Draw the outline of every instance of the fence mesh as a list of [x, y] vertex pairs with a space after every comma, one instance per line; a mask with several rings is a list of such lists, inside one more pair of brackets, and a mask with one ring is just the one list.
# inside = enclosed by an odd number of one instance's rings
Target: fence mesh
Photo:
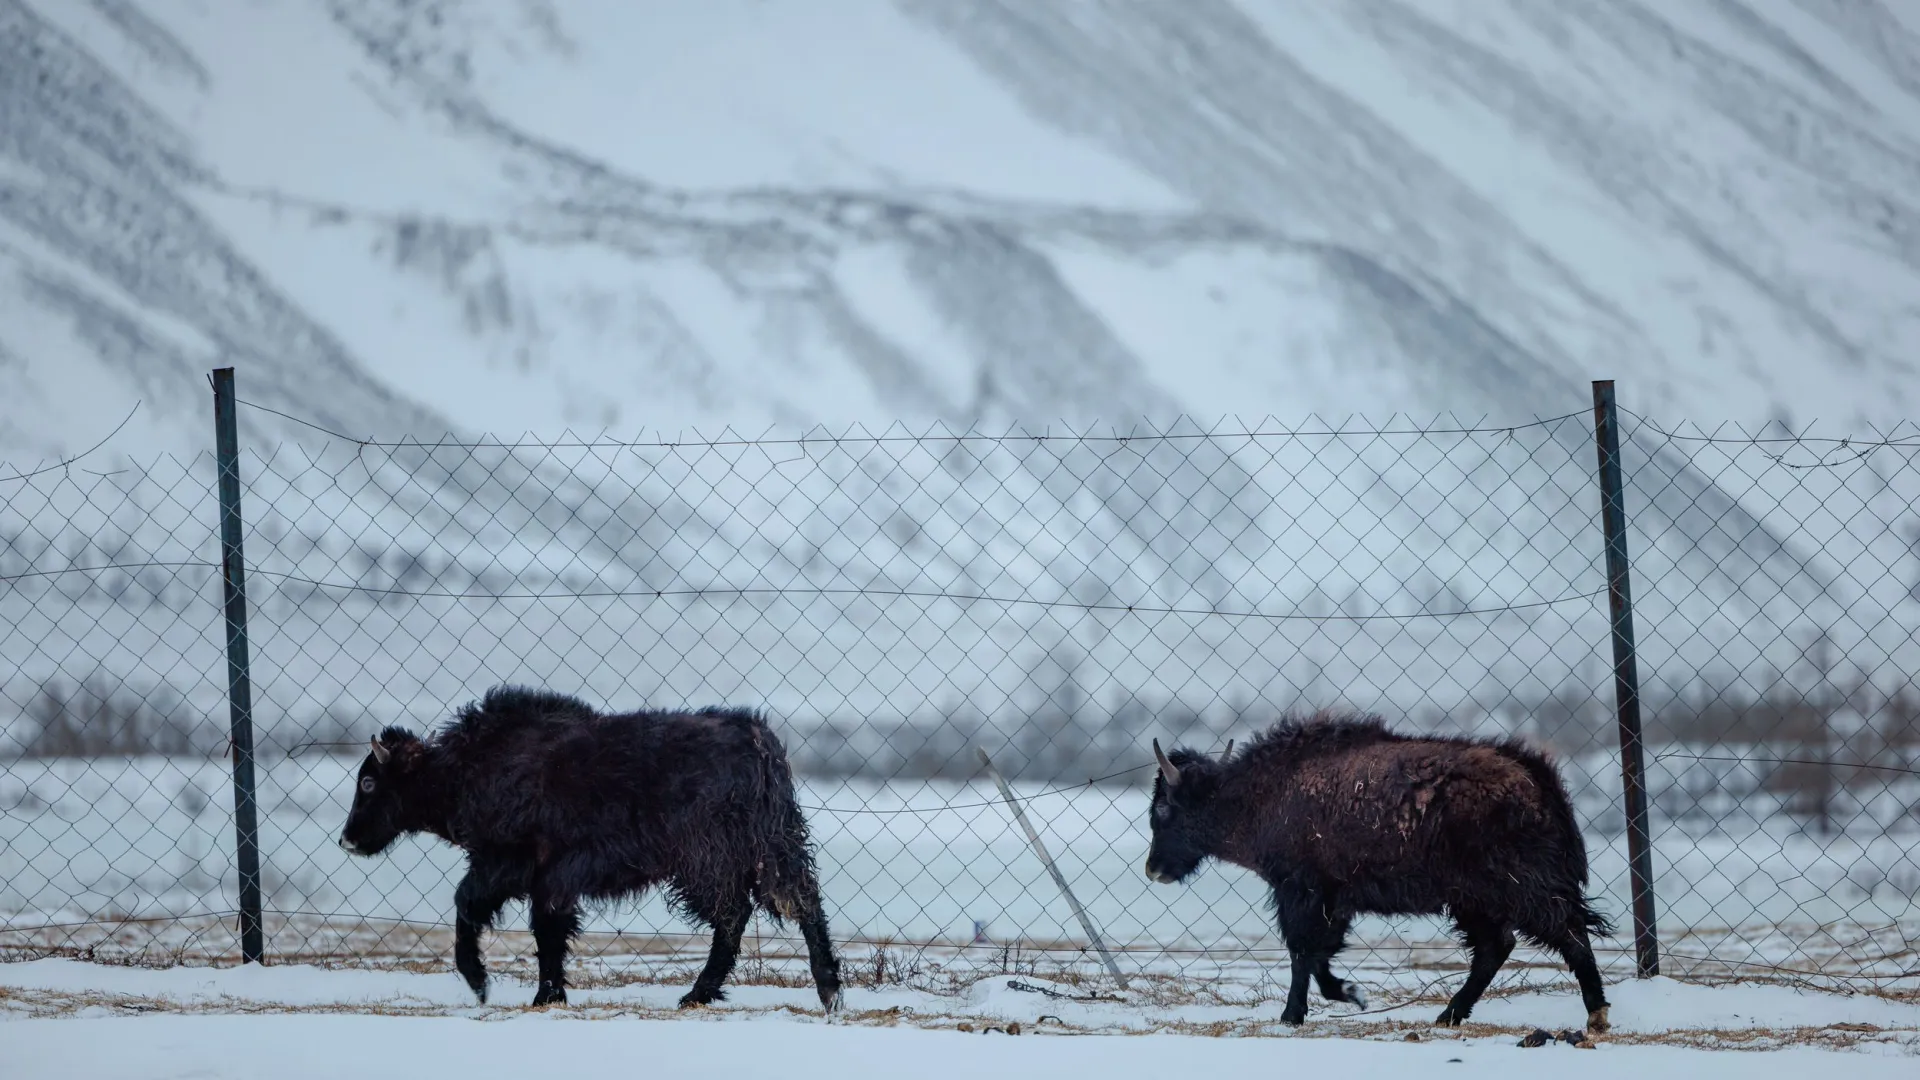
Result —
[[[459, 853], [433, 840], [411, 840], [370, 861], [335, 846], [367, 738], [387, 722], [427, 728], [501, 681], [545, 685], [608, 707], [734, 703], [763, 707], [787, 743], [815, 835], [834, 935], [858, 971], [879, 982], [937, 967], [1100, 975], [1099, 957], [975, 756], [989, 752], [1123, 970], [1222, 984], [1263, 984], [1286, 956], [1257, 880], [1219, 866], [1176, 888], [1143, 877], [1151, 738], [1213, 750], [1292, 709], [1350, 705], [1414, 730], [1525, 734], [1556, 752], [1588, 836], [1595, 894], [1623, 929], [1602, 955], [1613, 975], [1631, 973], [1633, 941], [1592, 409], [1509, 427], [1395, 423], [998, 433], [892, 429], [778, 439], [371, 442], [320, 431], [240, 454], [267, 951], [271, 962], [446, 963]], [[1920, 433], [1851, 441], [1678, 430], [1626, 413], [1620, 421], [1663, 974], [1703, 978], [1776, 973], [1886, 987], [1911, 981], [1920, 928], [1920, 691]], [[231, 961], [239, 952], [214, 460], [210, 454], [90, 472], [74, 464], [0, 481], [0, 954]], [[578, 948], [580, 963], [611, 978], [680, 977], [705, 954], [707, 936], [650, 898], [595, 913]], [[1415, 980], [1460, 969], [1465, 956], [1438, 920], [1360, 919], [1346, 964]], [[755, 922], [743, 973], [805, 957], [797, 937]], [[515, 904], [490, 952], [531, 954]], [[1557, 959], [1522, 948], [1513, 970], [1561, 978]]]

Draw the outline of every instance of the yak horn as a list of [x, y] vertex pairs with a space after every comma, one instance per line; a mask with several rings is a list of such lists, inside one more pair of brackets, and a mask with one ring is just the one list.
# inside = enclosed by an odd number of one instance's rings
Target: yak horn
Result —
[[384, 766], [389, 760], [391, 751], [380, 742], [377, 736], [371, 739], [372, 753], [377, 764]]
[[1234, 744], [1235, 740], [1230, 738], [1227, 742], [1226, 746], [1221, 756], [1223, 761], [1230, 757]]
[[1156, 738], [1151, 741], [1160, 772], [1169, 786], [1178, 783], [1180, 774], [1178, 768], [1171, 763], [1162, 750]]

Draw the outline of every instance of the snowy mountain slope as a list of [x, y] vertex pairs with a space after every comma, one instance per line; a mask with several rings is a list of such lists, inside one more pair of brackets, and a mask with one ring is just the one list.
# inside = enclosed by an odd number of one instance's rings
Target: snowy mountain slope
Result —
[[[206, 176], [187, 138], [77, 42], [64, 37], [30, 11], [11, 3], [0, 7], [0, 132], [6, 151], [0, 202], [0, 269], [4, 274], [7, 317], [0, 324], [12, 365], [7, 427], [22, 439], [10, 450], [50, 456], [77, 451], [98, 439], [139, 398], [173, 437], [160, 445], [180, 446], [181, 427], [205, 414], [205, 369], [223, 362], [247, 367], [267, 399], [304, 403], [336, 416], [356, 414], [414, 427], [427, 422], [428, 410], [400, 402], [293, 300], [260, 274], [190, 199], [191, 187]], [[159, 33], [134, 10], [108, 3], [97, 10], [118, 16], [114, 24]], [[132, 42], [170, 41], [137, 33]], [[38, 410], [13, 404], [37, 399]]]
[[[1120, 3], [1088, 8], [1004, 3], [908, 5], [1019, 89], [1034, 111], [1107, 146], [1210, 207], [1350, 241], [1394, 264], [1417, 266], [1461, 290], [1473, 310], [1514, 338], [1533, 370], [1509, 408], [1594, 370], [1619, 370], [1631, 355], [1666, 354], [1637, 372], [1645, 380], [1670, 367], [1668, 401], [1718, 418], [1759, 411], [1722, 398], [1746, 389], [1785, 402], [1793, 368], [1843, 372], [1855, 391], [1884, 387], [1894, 408], [1910, 409], [1913, 271], [1920, 240], [1913, 230], [1920, 104], [1903, 92], [1879, 97], [1881, 108], [1843, 110], [1718, 49], [1727, 27], [1713, 25], [1699, 5], [1656, 5], [1693, 16], [1685, 30], [1633, 0], [1568, 5], [1408, 3], [1380, 0], [1317, 6]], [[1494, 400], [1501, 377], [1470, 356], [1445, 368], [1442, 379]], [[1781, 5], [1719, 6], [1770, 26]]]
[[[15, 176], [45, 175], [9, 201], [8, 223], [134, 293], [147, 321], [184, 316], [202, 338], [192, 355], [255, 349], [253, 386], [363, 420], [356, 431], [667, 427], [987, 416], [1038, 421], [1178, 412], [1557, 414], [1598, 374], [1619, 377], [1628, 402], [1711, 418], [1892, 422], [1909, 409], [1920, 133], [1908, 17], [1879, 4], [1368, 1], [1335, 4], [858, 4], [824, 18], [804, 5], [756, 0], [592, 6], [288, 1], [231, 11], [187, 3], [32, 4], [9, 2]], [[194, 294], [144, 299], [130, 282], [187, 253], [228, 276], [241, 305]], [[1165, 266], [1085, 221], [1098, 209], [1161, 235]], [[56, 381], [55, 343], [15, 330], [38, 387]], [[87, 241], [54, 207], [99, 206], [101, 240]], [[357, 373], [323, 395], [295, 391], [298, 370]], [[105, 235], [121, 236], [123, 267], [102, 262]], [[1223, 321], [1239, 328], [1231, 346], [1199, 337]], [[38, 450], [76, 445], [44, 431]], [[46, 306], [17, 284], [20, 309]], [[100, 132], [134, 132], [105, 151]]]
[[[1920, 34], [1897, 6], [1764, 3], [1205, 3], [804, 5], [788, 0], [567, 4], [0, 0], [0, 456], [21, 466], [84, 449], [141, 401], [109, 453], [197, 452], [208, 445], [205, 368], [235, 364], [243, 397], [357, 436], [649, 431], [652, 438], [827, 425], [1168, 424], [1176, 415], [1487, 416], [1494, 425], [1581, 411], [1594, 376], [1658, 418], [1892, 425], [1911, 413], [1920, 288], [1920, 103], [1909, 63]], [[702, 590], [802, 586], [1020, 597], [958, 616], [828, 597], [725, 610], [726, 635], [688, 614], [602, 641], [588, 683], [643, 692], [796, 694], [824, 709], [926, 708], [957, 655], [1005, 698], [1069, 639], [1119, 692], [1288, 694], [1302, 687], [1431, 701], [1436, 677], [1471, 696], [1470, 668], [1550, 689], [1592, 660], [1597, 608], [1548, 631], [1517, 615], [1498, 632], [1380, 629], [1379, 641], [1279, 621], [1178, 634], [1157, 665], [1116, 628], [1044, 604], [1090, 594], [1193, 611], [1401, 613], [1536, 603], [1594, 585], [1590, 431], [1578, 417], [1516, 444], [1473, 443], [1443, 464], [1429, 445], [1307, 450], [1169, 442], [1113, 460], [1111, 447], [1002, 447], [968, 463], [918, 446], [875, 476], [851, 449], [690, 483], [664, 451], [573, 475], [535, 454], [502, 464], [406, 450], [296, 494], [284, 475], [262, 475], [252, 497], [288, 539], [249, 552], [274, 573], [379, 586], [392, 570], [291, 538], [380, 543], [468, 584], [504, 567], [517, 585]], [[1674, 647], [1678, 665], [1784, 663], [1778, 630], [1846, 609], [1876, 658], [1912, 646], [1897, 581], [1851, 582], [1777, 491], [1722, 490], [1653, 440], [1629, 450], [1677, 479], [1636, 492], [1636, 559], [1709, 587], [1641, 601], [1703, 631]], [[510, 624], [477, 649], [438, 614], [402, 616], [411, 639], [452, 635], [426, 698], [534, 663], [538, 633]], [[369, 668], [364, 642], [339, 646], [365, 677], [316, 690], [313, 655], [283, 657], [289, 694], [403, 708], [421, 695]], [[290, 642], [374, 633], [329, 586], [308, 586], [281, 617], [314, 621]], [[242, 438], [279, 469], [323, 437], [254, 409]], [[1395, 549], [1321, 557], [1343, 501], [1349, 526]], [[650, 632], [670, 657], [644, 678], [606, 658]], [[1889, 523], [1912, 504], [1911, 472], [1861, 496]], [[1895, 566], [1904, 540], [1872, 525], [1853, 541]], [[9, 534], [32, 531], [35, 497], [13, 497]], [[907, 640], [925, 659], [876, 680]], [[141, 526], [118, 509], [74, 533]], [[607, 615], [578, 613], [573, 633], [607, 633]]]

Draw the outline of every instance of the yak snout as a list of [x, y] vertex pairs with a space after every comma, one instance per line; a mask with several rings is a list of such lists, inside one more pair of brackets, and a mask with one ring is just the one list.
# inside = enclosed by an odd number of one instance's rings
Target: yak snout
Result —
[[372, 814], [355, 814], [350, 816], [337, 841], [339, 847], [350, 854], [362, 857], [378, 856], [387, 850], [400, 836], [402, 830], [396, 827], [388, 815]]
[[1152, 882], [1169, 885], [1182, 883], [1194, 875], [1205, 858], [1205, 852], [1186, 844], [1170, 843], [1158, 837], [1150, 847], [1143, 865], [1143, 873]]
[[403, 831], [398, 824], [398, 808], [389, 798], [370, 805], [366, 798], [358, 799], [350, 811], [337, 839], [338, 846], [349, 854], [361, 857], [379, 856], [398, 839]]
[[1151, 881], [1158, 884], [1169, 885], [1179, 884], [1185, 881], [1197, 871], [1200, 860], [1196, 859], [1189, 864], [1170, 868], [1149, 858], [1143, 868], [1146, 877]]
[[351, 855], [362, 857], [371, 857], [383, 854], [400, 836], [400, 831], [385, 823], [378, 823], [368, 827], [354, 828], [355, 823], [350, 822], [337, 841], [339, 847]]

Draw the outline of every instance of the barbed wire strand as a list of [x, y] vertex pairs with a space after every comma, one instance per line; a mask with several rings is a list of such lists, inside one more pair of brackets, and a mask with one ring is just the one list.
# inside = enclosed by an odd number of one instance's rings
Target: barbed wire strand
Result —
[[1920, 768], [1831, 759], [1819, 759], [1751, 756], [1707, 755], [1668, 751], [1663, 751], [1652, 755], [1655, 761], [1672, 759], [1754, 764], [1802, 765], [1838, 769], [1865, 769], [1920, 777]]
[[270, 577], [295, 584], [380, 595], [438, 599], [521, 600], [645, 598], [703, 598], [711, 596], [819, 596], [935, 600], [1010, 606], [1034, 606], [1093, 612], [1121, 612], [1141, 614], [1206, 616], [1254, 619], [1353, 622], [1462, 617], [1532, 610], [1605, 595], [1605, 587], [1542, 600], [1438, 612], [1413, 612], [1372, 615], [1270, 613], [1250, 611], [1011, 597], [941, 591], [858, 587], [708, 587], [685, 589], [587, 589], [544, 592], [456, 592], [448, 590], [422, 590], [320, 581], [295, 574], [249, 567], [248, 575]]
[[817, 446], [944, 442], [1143, 442], [1206, 439], [1502, 434], [1556, 424], [1589, 414], [1583, 410], [1509, 425], [1442, 428], [1215, 430], [1184, 433], [1163, 432], [1101, 435], [1011, 432], [996, 434], [971, 432], [919, 435], [844, 435], [712, 438], [556, 440], [462, 440], [453, 438], [384, 440], [351, 436], [315, 422], [271, 407], [236, 398], [236, 403], [277, 416], [346, 443], [365, 448], [400, 449], [559, 449], [628, 448], [639, 449], [710, 448], [740, 446]]
[[[1005, 606], [1031, 606], [1093, 612], [1222, 617], [1278, 621], [1365, 622], [1494, 615], [1537, 609], [1605, 595], [1604, 587], [1541, 600], [1437, 612], [1407, 612], [1370, 615], [1284, 613], [1011, 597], [942, 591], [856, 587], [706, 587], [686, 589], [585, 589], [538, 592], [429, 590], [326, 581], [250, 565], [245, 569], [248, 577], [265, 577], [298, 585], [391, 597], [485, 601], [585, 599], [697, 599], [713, 597], [836, 597], [935, 600]], [[171, 560], [32, 570], [0, 575], [0, 583], [70, 574], [129, 573], [147, 569], [195, 568], [219, 570], [219, 564], [202, 560]]]
[[25, 480], [36, 476], [63, 471], [101, 449], [124, 429], [141, 407], [142, 401], [137, 399], [128, 414], [105, 435], [94, 444], [78, 454], [49, 466], [26, 472], [14, 471], [12, 475], [0, 475], [0, 482]]
[[1737, 437], [1702, 433], [1689, 434], [1664, 428], [1648, 417], [1624, 406], [1616, 406], [1619, 415], [1633, 418], [1637, 423], [1636, 433], [1643, 430], [1663, 439], [1698, 443], [1755, 446], [1781, 444], [1800, 444], [1825, 443], [1844, 448], [1877, 448], [1910, 449], [1920, 448], [1920, 432], [1890, 438], [1864, 439], [1854, 436], [1817, 436], [1805, 434], [1792, 434], [1769, 436], [1743, 434]]

